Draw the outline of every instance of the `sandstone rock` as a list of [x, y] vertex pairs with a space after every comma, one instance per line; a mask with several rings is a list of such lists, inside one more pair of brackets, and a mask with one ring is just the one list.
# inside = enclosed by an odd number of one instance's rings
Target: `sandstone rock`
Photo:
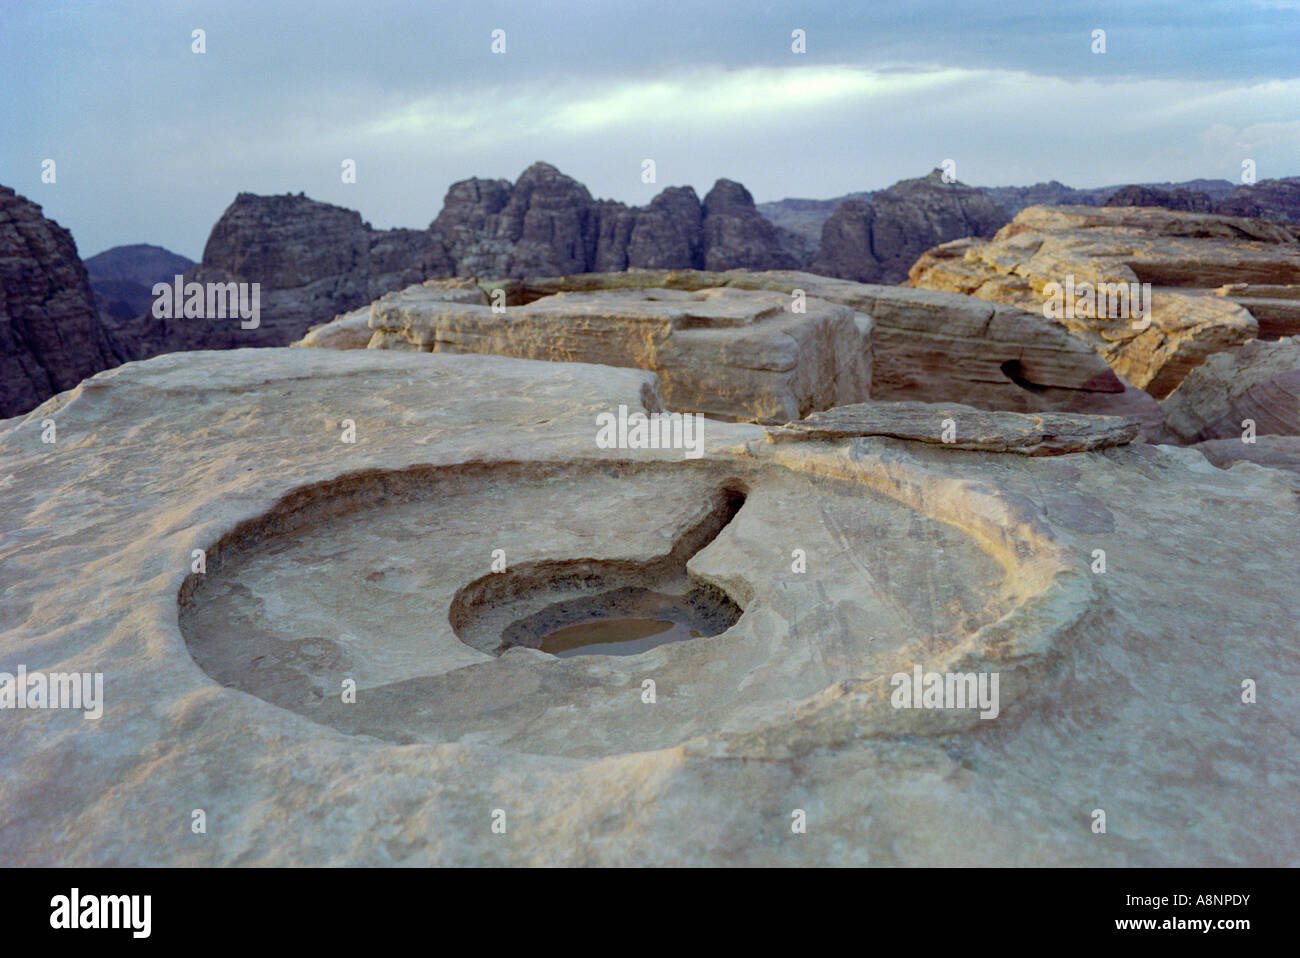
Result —
[[691, 187], [667, 187], [645, 207], [630, 207], [612, 200], [594, 200], [583, 185], [547, 163], [534, 163], [513, 183], [472, 179], [453, 185], [431, 230], [442, 236], [453, 264], [447, 274], [509, 278], [642, 268], [767, 267], [798, 266], [811, 255], [793, 234], [773, 227], [757, 211], [747, 190], [730, 180], [719, 180], [702, 205]]
[[509, 200], [512, 187], [508, 181], [473, 178], [452, 185], [446, 193], [442, 209], [430, 228], [442, 237], [452, 264], [449, 273], [462, 272], [468, 274], [482, 273], [505, 275], [509, 250], [508, 242], [496, 239], [497, 225], [500, 214]]
[[[971, 187], [1000, 210], [1001, 223], [1005, 223], [1026, 207], [1041, 205], [1059, 206], [1149, 205], [1145, 202], [1129, 203], [1106, 203], [1116, 195], [1140, 197], [1159, 205], [1199, 202], [1190, 198], [1207, 197], [1212, 207], [1209, 211], [1233, 215], [1260, 216], [1300, 223], [1300, 216], [1286, 214], [1292, 194], [1285, 187], [1279, 190], [1272, 187], [1273, 183], [1292, 184], [1300, 178], [1279, 181], [1261, 180], [1259, 186], [1271, 185], [1252, 194], [1261, 202], [1249, 204], [1254, 212], [1217, 205], [1225, 202], [1234, 191], [1234, 184], [1226, 180], [1199, 179], [1177, 183], [1163, 183], [1085, 188], [1073, 188], [1054, 180], [1025, 186]], [[897, 191], [906, 184], [924, 184], [929, 177], [899, 182], [887, 190], [854, 192], [830, 199], [787, 198], [758, 204], [757, 208], [771, 223], [810, 240], [815, 250], [825, 224], [840, 206], [850, 200], [870, 201], [876, 196]], [[1239, 187], [1240, 192], [1253, 188]]]
[[[1238, 462], [1247, 462], [1264, 467], [1278, 469], [1300, 474], [1300, 436], [1262, 435], [1253, 443], [1242, 442], [1240, 438], [1213, 439], [1197, 443], [1191, 447], [1205, 455], [1206, 459], [1219, 468], [1229, 469]], [[1295, 482], [1300, 490], [1300, 476]]]
[[1078, 188], [1070, 187], [1055, 180], [1024, 186], [990, 187], [981, 188], [992, 201], [1002, 208], [1008, 219], [1012, 219], [1026, 207], [1040, 205], [1061, 205], [1100, 206], [1115, 188], [1111, 187], [1095, 188]]
[[[1065, 412], [1127, 416], [1140, 419], [1144, 436], [1160, 436], [1163, 419], [1158, 403], [1144, 392], [1125, 385], [1094, 352], [1051, 321], [1019, 309], [995, 306], [972, 298], [904, 288], [854, 283], [797, 272], [638, 271], [517, 280], [481, 280], [478, 287], [485, 292], [500, 289], [508, 306], [517, 307], [554, 294], [660, 288], [696, 291], [719, 287], [789, 293], [797, 289], [826, 302], [850, 306], [865, 327], [870, 317], [873, 346], [872, 398], [886, 400], [963, 401], [982, 408], [1018, 411], [1055, 410]], [[502, 345], [509, 333], [477, 339], [478, 346], [512, 355], [573, 359], [576, 354], [531, 344], [527, 353], [519, 351], [524, 338], [516, 335], [509, 346]], [[395, 337], [383, 332], [373, 345], [410, 348], [413, 341], [400, 332], [406, 320], [398, 317]], [[436, 309], [430, 302], [450, 299], [437, 283], [425, 283], [421, 310]], [[595, 361], [624, 364], [617, 349], [582, 353]], [[495, 322], [507, 331], [511, 320], [499, 316]], [[639, 358], [632, 364], [656, 369]]]
[[[992, 202], [1001, 212], [1000, 226], [1028, 206], [1049, 205], [1100, 206], [1116, 194], [1132, 191], [1131, 195], [1177, 203], [1189, 196], [1207, 196], [1213, 205], [1227, 200], [1235, 185], [1227, 180], [1198, 179], [1179, 183], [1165, 183], [1115, 187], [1073, 188], [1054, 180], [1025, 186], [971, 187]], [[850, 200], [871, 201], [874, 196], [897, 191], [906, 183], [923, 184], [927, 178], [899, 182], [888, 190], [856, 192], [826, 200], [791, 198], [757, 204], [757, 208], [771, 223], [809, 240], [815, 253], [825, 223], [841, 205]], [[1251, 212], [1219, 207], [1212, 211], [1233, 215], [1266, 215], [1270, 218], [1300, 222], [1300, 215], [1284, 215], [1277, 199], [1290, 194], [1281, 190], [1275, 199], [1271, 189], [1254, 193], [1266, 205], [1252, 204], [1250, 208], [1266, 212]], [[934, 244], [958, 237], [939, 235], [934, 240]], [[1294, 180], [1260, 181], [1260, 186], [1276, 182], [1289, 183]]]
[[511, 252], [505, 264], [504, 275], [544, 274], [550, 275], [587, 270], [594, 259], [595, 216], [593, 198], [583, 185], [547, 163], [535, 163], [521, 174], [499, 215], [495, 238], [511, 244]]
[[369, 305], [337, 316], [329, 323], [313, 327], [302, 339], [290, 344], [294, 347], [326, 348], [335, 349], [363, 349], [367, 347], [373, 333], [369, 325], [370, 313]]
[[788, 296], [730, 289], [581, 292], [562, 292], [498, 313], [486, 305], [450, 303], [438, 284], [427, 284], [384, 297], [371, 306], [372, 348], [448, 353], [487, 353], [553, 361], [576, 361], [655, 370], [670, 409], [729, 418], [782, 422], [831, 405], [861, 401], [869, 396], [871, 379], [870, 322], [846, 307], [808, 300], [806, 313], [793, 314]]
[[[639, 370], [479, 356], [264, 349], [170, 355], [104, 372], [23, 419], [0, 422], [0, 508], [7, 518], [0, 575], [0, 669], [104, 673], [103, 717], [56, 709], [7, 710], [0, 725], [0, 856], [8, 865], [825, 865], [1283, 866], [1295, 862], [1300, 761], [1293, 746], [1300, 612], [1300, 513], [1291, 479], [1278, 469], [1212, 467], [1198, 451], [1136, 444], [1069, 456], [1023, 457], [875, 437], [770, 444], [758, 426], [708, 421], [702, 458], [684, 462], [680, 450], [598, 450], [593, 417], [620, 404], [658, 409], [652, 376]], [[731, 520], [686, 561], [686, 579], [726, 593], [744, 612], [727, 631], [630, 655], [557, 658], [527, 647], [486, 653], [459, 635], [449, 616], [496, 577], [503, 586], [459, 626], [516, 615], [583, 585], [533, 573], [578, 568], [598, 584], [659, 569], [683, 536], [730, 501]], [[916, 668], [1000, 676], [999, 712], [892, 708], [891, 675]], [[1276, 693], [1239, 705], [1242, 676], [1265, 676]], [[1243, 793], [1223, 782], [1252, 782], [1249, 825], [1237, 828]], [[208, 809], [211, 841], [189, 833], [192, 809]], [[790, 811], [808, 810], [809, 832], [790, 840]], [[1109, 811], [1106, 841], [1091, 832], [1090, 809]], [[58, 419], [59, 443], [40, 443], [40, 418]], [[504, 580], [489, 570], [493, 548], [509, 557]], [[339, 442], [341, 419], [356, 422], [356, 443]], [[1097, 549], [1109, 556], [1110, 575], [1091, 572]], [[507, 814], [506, 837], [489, 828], [496, 808]], [[343, 679], [357, 682], [356, 703], [341, 701]], [[206, 572], [193, 574], [193, 549], [206, 549]], [[791, 571], [793, 549], [806, 553], [806, 572]], [[653, 678], [658, 700], [644, 704], [643, 681]]]
[[990, 241], [962, 240], [929, 251], [911, 268], [912, 285], [961, 293], [1042, 311], [1049, 283], [1119, 283], [1149, 283], [1154, 286], [1149, 326], [1135, 329], [1133, 318], [1086, 314], [1062, 317], [1069, 330], [1093, 345], [1124, 379], [1160, 398], [1169, 394], [1190, 371], [1215, 352], [1238, 346], [1258, 334], [1258, 324], [1251, 314], [1227, 297], [1211, 295], [1208, 288], [1232, 283], [1293, 284], [1300, 279], [1300, 246], [1294, 228], [1261, 220], [1144, 208], [1029, 207]]
[[636, 211], [628, 237], [626, 261], [622, 268], [702, 268], [704, 264], [705, 234], [704, 229], [704, 209], [692, 187], [669, 187], [655, 197], [645, 209]]
[[[356, 310], [337, 316], [329, 323], [314, 327], [301, 339], [289, 345], [296, 347], [312, 347], [338, 349], [366, 349], [375, 333], [370, 324], [371, 307], [367, 305]], [[471, 279], [449, 278], [425, 281], [421, 286], [439, 302], [489, 305], [488, 295]]]
[[840, 205], [849, 200], [870, 200], [871, 191], [860, 191], [829, 199], [788, 198], [756, 204], [756, 209], [770, 222], [779, 228], [800, 236], [816, 251], [825, 223]]
[[22, 414], [55, 393], [70, 388], [86, 377], [119, 361], [98, 316], [88, 279], [70, 232], [42, 215], [40, 206], [0, 185], [0, 418]]
[[1216, 211], [1226, 215], [1260, 217], [1284, 223], [1300, 224], [1300, 177], [1261, 180], [1254, 184], [1238, 186], [1231, 194], [1216, 205]]
[[988, 412], [958, 404], [936, 404], [912, 402], [889, 403], [871, 402], [841, 406], [811, 414], [803, 419], [768, 431], [771, 439], [778, 442], [880, 436], [942, 444], [954, 449], [1017, 453], [1030, 456], [1058, 455], [1088, 451], [1130, 443], [1139, 435], [1139, 422], [1116, 417], [1057, 414], [1032, 415], [1004, 412]]
[[1272, 341], [1255, 340], [1234, 351], [1215, 354], [1191, 373], [1173, 394], [1162, 402], [1168, 431], [1175, 441], [1189, 443], [1212, 439], [1236, 438], [1240, 442], [1244, 420], [1253, 420], [1256, 434], [1300, 435], [1300, 337]]

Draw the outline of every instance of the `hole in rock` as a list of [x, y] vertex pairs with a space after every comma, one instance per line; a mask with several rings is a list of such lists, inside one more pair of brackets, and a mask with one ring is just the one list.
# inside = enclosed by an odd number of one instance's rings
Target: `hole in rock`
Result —
[[630, 587], [590, 597], [555, 604], [508, 627], [502, 635], [502, 646], [529, 646], [560, 657], [585, 654], [632, 655], [667, 643], [721, 634], [742, 615], [740, 608], [721, 591], [696, 584], [687, 594], [678, 596], [637, 587]]
[[1019, 360], [1009, 360], [1001, 364], [1000, 368], [1004, 375], [1018, 386], [1030, 391], [1041, 391], [1049, 388], [1028, 379], [1023, 366]]
[[498, 655], [513, 647], [533, 648], [561, 657], [581, 655], [632, 655], [669, 643], [719, 635], [735, 624], [744, 611], [722, 590], [688, 574], [686, 562], [716, 539], [744, 505], [746, 494], [737, 483], [720, 488], [697, 521], [678, 537], [667, 555], [641, 562], [581, 559], [533, 563], [481, 578], [458, 592], [448, 615], [454, 631], [466, 644]]

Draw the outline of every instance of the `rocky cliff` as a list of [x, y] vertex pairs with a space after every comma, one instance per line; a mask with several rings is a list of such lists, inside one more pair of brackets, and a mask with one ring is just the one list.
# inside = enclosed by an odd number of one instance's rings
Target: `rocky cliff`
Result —
[[555, 275], [634, 268], [770, 268], [780, 263], [793, 267], [807, 252], [801, 239], [767, 221], [758, 211], [749, 192], [739, 183], [719, 179], [702, 204], [692, 187], [668, 187], [644, 207], [629, 207], [617, 201], [595, 200], [583, 185], [547, 163], [534, 163], [514, 183], [473, 179], [454, 184], [448, 192], [443, 209], [430, 228], [444, 244], [451, 262], [446, 275], [520, 278], [530, 275]]
[[[470, 178], [450, 186], [438, 217], [425, 229], [374, 230], [357, 212], [298, 196], [239, 195], [212, 231], [201, 263], [186, 274], [187, 281], [260, 283], [261, 323], [251, 331], [227, 319], [156, 319], [146, 313], [109, 334], [132, 359], [183, 349], [284, 345], [304, 335], [310, 327], [365, 305], [382, 295], [432, 277], [470, 276], [516, 278], [641, 269], [802, 269], [854, 281], [900, 283], [920, 254], [939, 244], [966, 236], [989, 237], [1008, 221], [1006, 211], [983, 190], [943, 181], [938, 172], [843, 202], [826, 214], [827, 201], [815, 201], [789, 229], [764, 215], [742, 183], [720, 178], [702, 200], [690, 186], [667, 187], [643, 208], [593, 197], [583, 184], [549, 164], [537, 162], [515, 180]], [[1044, 184], [1048, 193], [1080, 193], [1058, 184]], [[819, 240], [811, 238], [815, 221], [827, 214]], [[1166, 199], [1148, 189], [1145, 200]]]
[[909, 268], [926, 249], [943, 242], [967, 236], [990, 237], [1007, 222], [1007, 215], [981, 191], [958, 182], [946, 183], [937, 169], [925, 177], [904, 181], [873, 195], [870, 200], [854, 199], [841, 204], [824, 224], [819, 252], [811, 268], [813, 272], [859, 282], [898, 283], [906, 279]]
[[184, 275], [187, 283], [259, 283], [261, 316], [258, 328], [247, 330], [231, 319], [158, 319], [146, 313], [136, 318], [125, 336], [135, 342], [132, 359], [175, 350], [286, 345], [312, 327], [428, 277], [475, 276], [514, 278], [642, 268], [794, 268], [812, 255], [804, 240], [764, 220], [742, 184], [720, 179], [702, 203], [691, 187], [668, 187], [643, 208], [593, 198], [585, 186], [547, 163], [534, 163], [514, 182], [473, 178], [451, 185], [442, 210], [426, 230], [375, 230], [354, 211], [311, 200], [303, 195], [263, 196], [240, 194], [214, 227], [200, 263]]
[[120, 361], [99, 321], [87, 275], [70, 233], [42, 214], [40, 206], [0, 185], [0, 418], [19, 416], [53, 394], [71, 388], [85, 378]]
[[184, 273], [185, 283], [217, 284], [236, 283], [258, 284], [260, 316], [251, 329], [237, 317], [160, 318], [147, 311], [120, 327], [120, 338], [132, 340], [131, 358], [138, 359], [169, 351], [283, 345], [304, 332], [308, 327], [365, 304], [387, 292], [450, 268], [444, 249], [428, 231], [404, 229], [375, 230], [357, 212], [296, 195], [262, 196], [241, 192], [212, 229], [201, 262]]

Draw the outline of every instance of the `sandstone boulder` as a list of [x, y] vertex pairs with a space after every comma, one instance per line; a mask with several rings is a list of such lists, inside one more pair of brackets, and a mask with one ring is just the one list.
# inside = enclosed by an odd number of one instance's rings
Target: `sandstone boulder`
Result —
[[1215, 354], [1188, 376], [1174, 393], [1162, 402], [1168, 433], [1175, 442], [1190, 443], [1213, 439], [1240, 438], [1246, 429], [1243, 424], [1247, 419], [1254, 423], [1255, 435], [1300, 435], [1300, 336], [1273, 341], [1255, 340], [1234, 351]]
[[370, 309], [368, 305], [337, 316], [329, 323], [313, 327], [302, 339], [290, 344], [294, 347], [344, 349], [366, 349], [373, 333], [369, 325]]
[[868, 398], [871, 380], [870, 321], [843, 306], [808, 299], [805, 312], [793, 313], [788, 295], [730, 289], [560, 292], [499, 313], [487, 305], [448, 302], [442, 285], [431, 283], [384, 297], [370, 307], [371, 348], [417, 350], [442, 353], [487, 353], [553, 361], [598, 363], [646, 369], [658, 373], [665, 400], [673, 410], [768, 422], [795, 419], [810, 411]]
[[954, 449], [1017, 453], [1030, 456], [1057, 455], [1087, 451], [1130, 443], [1139, 436], [1139, 422], [1116, 417], [1058, 414], [1033, 415], [1005, 412], [989, 412], [958, 404], [936, 404], [912, 402], [889, 403], [871, 402], [841, 406], [811, 414], [802, 420], [769, 430], [769, 437], [775, 442], [879, 436], [942, 444]]
[[1144, 431], [1153, 435], [1161, 420], [1158, 403], [1142, 391], [1127, 386], [1093, 350], [1053, 322], [1025, 310], [995, 305], [972, 297], [898, 287], [857, 283], [792, 271], [737, 271], [719, 273], [688, 271], [634, 271], [622, 274], [533, 279], [507, 287], [508, 302], [523, 302], [556, 292], [659, 287], [694, 290], [722, 286], [740, 289], [769, 290], [792, 294], [796, 289], [826, 302], [842, 304], [873, 320], [873, 400], [959, 401], [983, 408], [1016, 411], [1053, 410], [1138, 417], [1144, 424]]

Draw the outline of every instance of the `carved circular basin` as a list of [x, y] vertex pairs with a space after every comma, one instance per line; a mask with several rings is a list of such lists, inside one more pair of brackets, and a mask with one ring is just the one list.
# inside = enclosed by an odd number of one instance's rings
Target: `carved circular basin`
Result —
[[194, 659], [214, 679], [349, 734], [396, 742], [464, 742], [555, 755], [596, 756], [672, 746], [700, 735], [741, 731], [773, 720], [831, 685], [881, 673], [908, 643], [939, 651], [956, 646], [1007, 611], [1015, 599], [1002, 566], [962, 531], [858, 485], [778, 467], [704, 461], [675, 463], [478, 464], [352, 475], [293, 492], [267, 514], [243, 523], [210, 548], [207, 573], [188, 577], [180, 593], [179, 625]]

